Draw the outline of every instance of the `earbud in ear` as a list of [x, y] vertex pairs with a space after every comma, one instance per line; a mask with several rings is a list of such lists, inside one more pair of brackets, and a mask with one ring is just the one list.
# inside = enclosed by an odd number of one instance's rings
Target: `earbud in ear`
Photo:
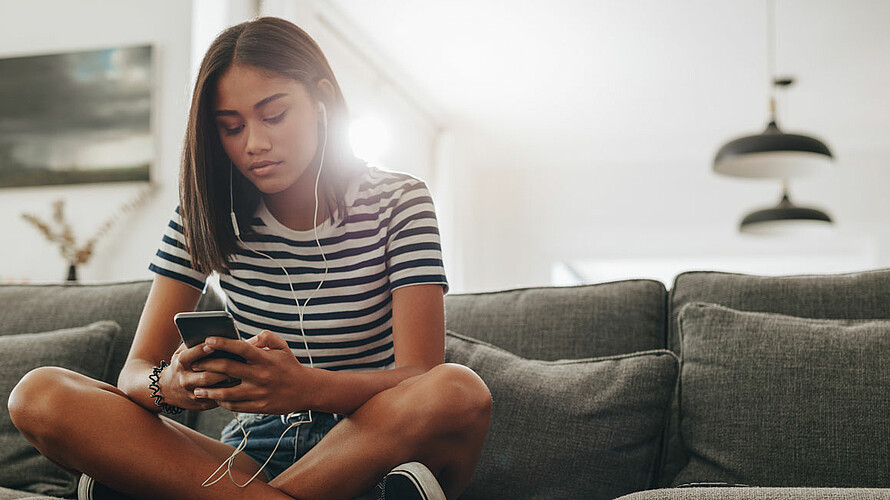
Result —
[[317, 103], [317, 107], [319, 112], [322, 116], [322, 122], [325, 127], [327, 127], [327, 123], [326, 108], [324, 102], [319, 100]]

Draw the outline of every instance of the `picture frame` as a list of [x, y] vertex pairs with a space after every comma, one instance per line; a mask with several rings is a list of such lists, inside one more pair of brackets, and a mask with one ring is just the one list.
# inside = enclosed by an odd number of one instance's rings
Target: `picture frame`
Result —
[[155, 49], [150, 43], [57, 53], [0, 58], [0, 188], [90, 183], [150, 181], [156, 146], [152, 124], [155, 88]]

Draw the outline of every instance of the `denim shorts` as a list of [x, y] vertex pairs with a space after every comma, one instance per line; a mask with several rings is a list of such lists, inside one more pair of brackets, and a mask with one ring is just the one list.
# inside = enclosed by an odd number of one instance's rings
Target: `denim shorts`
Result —
[[[240, 419], [245, 431], [250, 431], [243, 452], [255, 460], [259, 466], [265, 463], [282, 434], [292, 422], [307, 421], [289, 429], [281, 440], [273, 456], [263, 470], [270, 481], [280, 474], [317, 444], [345, 415], [334, 414], [325, 412], [311, 411], [312, 421], [308, 423], [308, 412], [303, 412], [289, 416], [248, 413], [236, 413], [237, 417], [227, 424], [221, 432], [221, 441], [237, 448], [244, 436], [238, 423]], [[282, 418], [288, 418], [287, 422]]]

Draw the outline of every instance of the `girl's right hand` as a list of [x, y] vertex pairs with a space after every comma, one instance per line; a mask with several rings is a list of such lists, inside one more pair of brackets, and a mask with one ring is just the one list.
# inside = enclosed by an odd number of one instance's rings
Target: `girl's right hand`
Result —
[[158, 384], [160, 388], [160, 393], [163, 397], [162, 402], [185, 409], [202, 411], [211, 409], [218, 406], [217, 402], [211, 399], [194, 397], [194, 389], [198, 387], [206, 387], [229, 379], [228, 375], [220, 373], [207, 371], [195, 372], [190, 365], [209, 354], [203, 351], [203, 343], [188, 349], [183, 342], [172, 356], [169, 366], [162, 370]]

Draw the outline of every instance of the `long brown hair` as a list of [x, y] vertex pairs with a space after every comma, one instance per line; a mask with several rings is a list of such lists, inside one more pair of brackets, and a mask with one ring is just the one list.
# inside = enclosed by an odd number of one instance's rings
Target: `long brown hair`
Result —
[[[242, 236], [251, 231], [249, 222], [263, 194], [231, 164], [228, 155], [224, 152], [212, 114], [212, 104], [219, 78], [233, 64], [246, 65], [265, 71], [270, 75], [287, 77], [302, 83], [314, 100], [324, 100], [327, 114], [327, 144], [325, 150], [325, 163], [319, 182], [324, 202], [332, 218], [334, 213], [333, 204], [337, 206], [340, 223], [347, 217], [345, 190], [350, 179], [365, 164], [353, 155], [347, 140], [348, 111], [339, 85], [327, 60], [316, 42], [303, 30], [291, 22], [275, 17], [261, 17], [229, 27], [219, 34], [209, 47], [202, 61], [194, 88], [182, 154], [179, 184], [180, 211], [186, 243], [194, 267], [204, 273], [215, 271], [223, 273], [229, 269], [229, 256], [235, 253], [238, 247], [229, 212], [229, 179], [231, 174], [234, 209]], [[316, 87], [321, 78], [330, 81], [335, 91], [329, 100]], [[321, 152], [320, 146], [313, 161], [316, 166]], [[323, 138], [324, 130], [319, 124], [319, 138]]]

